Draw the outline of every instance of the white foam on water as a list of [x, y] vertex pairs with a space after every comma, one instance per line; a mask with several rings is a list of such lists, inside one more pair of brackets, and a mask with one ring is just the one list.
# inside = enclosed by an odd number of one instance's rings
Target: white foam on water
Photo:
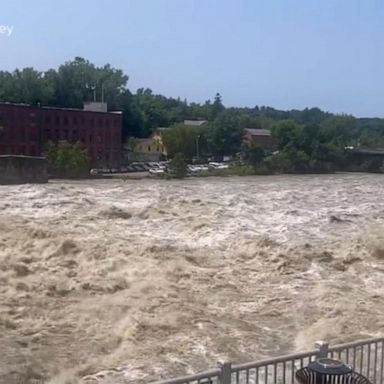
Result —
[[334, 343], [379, 334], [383, 326], [384, 298], [382, 294], [384, 263], [384, 201], [381, 175], [290, 176], [198, 179], [182, 181], [106, 181], [54, 182], [47, 185], [0, 186], [0, 340], [4, 357], [0, 365], [0, 377], [65, 377], [65, 372], [101, 383], [142, 382], [214, 367], [219, 359], [244, 361], [311, 348], [315, 340], [324, 338]]

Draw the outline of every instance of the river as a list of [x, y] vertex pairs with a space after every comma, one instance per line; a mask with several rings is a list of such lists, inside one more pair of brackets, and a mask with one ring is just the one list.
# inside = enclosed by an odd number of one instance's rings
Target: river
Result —
[[215, 367], [218, 360], [242, 362], [313, 348], [315, 340], [324, 339], [334, 343], [379, 335], [384, 325], [384, 221], [383, 176], [368, 174], [338, 174], [315, 176], [273, 176], [191, 179], [180, 181], [133, 180], [59, 181], [43, 185], [0, 186], [0, 341], [2, 348], [0, 382], [11, 382], [14, 378], [27, 380], [58, 375], [84, 377], [87, 383], [110, 383], [150, 381]]

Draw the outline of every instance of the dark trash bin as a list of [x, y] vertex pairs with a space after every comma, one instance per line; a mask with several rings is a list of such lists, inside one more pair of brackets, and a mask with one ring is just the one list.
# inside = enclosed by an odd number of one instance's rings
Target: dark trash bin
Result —
[[296, 372], [296, 379], [301, 384], [371, 384], [367, 378], [353, 371], [351, 367], [341, 361], [327, 358], [322, 358], [310, 363], [308, 366], [301, 369]]

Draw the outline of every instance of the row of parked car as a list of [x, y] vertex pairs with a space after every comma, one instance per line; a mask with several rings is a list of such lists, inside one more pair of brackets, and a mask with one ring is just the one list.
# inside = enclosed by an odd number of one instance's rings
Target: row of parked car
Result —
[[197, 173], [211, 170], [218, 169], [226, 169], [230, 166], [229, 165], [225, 163], [211, 162], [207, 164], [195, 165], [188, 165], [188, 171], [192, 173]]
[[134, 162], [129, 165], [124, 167], [118, 168], [113, 168], [91, 169], [90, 173], [93, 175], [111, 174], [118, 173], [122, 173], [143, 172], [147, 172], [153, 169], [166, 169], [167, 162]]
[[[188, 164], [187, 169], [190, 174], [194, 174], [198, 173], [215, 169], [226, 169], [230, 166], [228, 164], [224, 163], [211, 162], [207, 164], [199, 164], [189, 165]], [[150, 169], [149, 172], [152, 174], [162, 174], [166, 172], [167, 172], [168, 164], [158, 164]]]
[[[143, 172], [148, 172], [154, 175], [162, 174], [166, 173], [170, 162], [163, 162], [141, 162], [133, 163], [128, 166], [120, 168], [121, 169], [113, 168], [93, 169], [89, 172], [93, 175], [111, 174], [118, 173]], [[188, 173], [195, 174], [201, 172], [217, 169], [226, 169], [230, 166], [226, 163], [210, 162], [207, 164], [202, 164], [188, 165]]]

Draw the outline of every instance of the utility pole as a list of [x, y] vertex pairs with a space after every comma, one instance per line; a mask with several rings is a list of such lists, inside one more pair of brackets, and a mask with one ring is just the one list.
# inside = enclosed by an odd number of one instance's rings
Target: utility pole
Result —
[[199, 140], [201, 136], [202, 135], [198, 135], [196, 138], [196, 151], [197, 159], [198, 161], [200, 157], [199, 150]]
[[94, 101], [95, 103], [96, 101], [96, 85], [89, 85], [87, 82], [86, 87], [86, 88], [92, 91], [93, 91]]

